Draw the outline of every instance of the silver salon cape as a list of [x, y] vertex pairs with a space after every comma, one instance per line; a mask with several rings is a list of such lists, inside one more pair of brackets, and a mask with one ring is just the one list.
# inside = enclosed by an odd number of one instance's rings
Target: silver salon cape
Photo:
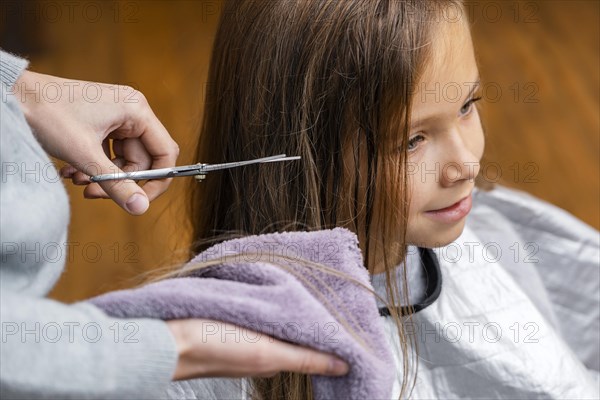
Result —
[[[441, 290], [433, 302], [416, 313], [407, 329], [413, 332], [418, 344], [418, 364], [416, 384], [409, 397], [414, 399], [600, 399], [600, 233], [563, 210], [524, 192], [499, 186], [488, 192], [475, 189], [472, 212], [467, 216], [464, 232], [452, 244], [434, 249], [441, 275]], [[199, 379], [172, 383], [165, 396], [169, 398], [228, 399], [244, 399], [244, 379]], [[391, 317], [381, 316], [395, 356], [398, 379], [389, 398], [398, 400], [402, 378], [402, 354], [398, 348], [398, 340]], [[407, 268], [420, 268], [419, 258], [408, 257]], [[409, 253], [418, 254], [413, 247]]]

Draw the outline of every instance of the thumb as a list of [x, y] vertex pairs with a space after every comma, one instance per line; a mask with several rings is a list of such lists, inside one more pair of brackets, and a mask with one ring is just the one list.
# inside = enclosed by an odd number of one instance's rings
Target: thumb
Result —
[[[91, 185], [99, 185], [113, 201], [129, 213], [133, 215], [140, 215], [146, 212], [149, 206], [149, 199], [144, 191], [135, 181], [127, 179], [128, 180], [111, 180], [94, 183]], [[85, 173], [91, 176], [105, 174], [111, 174], [123, 172], [119, 167], [103, 154], [98, 156], [97, 161], [86, 165], [83, 169]]]

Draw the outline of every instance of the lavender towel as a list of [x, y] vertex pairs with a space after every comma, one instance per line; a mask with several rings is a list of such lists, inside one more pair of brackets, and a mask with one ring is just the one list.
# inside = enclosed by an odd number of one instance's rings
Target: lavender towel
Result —
[[[395, 373], [392, 353], [384, 333], [383, 322], [379, 315], [374, 296], [351, 281], [306, 266], [298, 261], [299, 257], [321, 263], [351, 276], [371, 288], [368, 272], [364, 266], [356, 235], [343, 227], [330, 230], [265, 234], [229, 240], [213, 246], [195, 257], [191, 262], [214, 260], [226, 255], [238, 254], [238, 259], [200, 270], [191, 277], [168, 279], [135, 289], [115, 291], [88, 300], [113, 317], [174, 319], [205, 318], [231, 323], [285, 340], [335, 354], [350, 363], [350, 372], [342, 377], [311, 376], [315, 399], [390, 399]], [[286, 255], [292, 259], [283, 263], [290, 266], [293, 274], [265, 261], [256, 261], [258, 256], [243, 255], [245, 251], [270, 257], [281, 263], [274, 255]], [[338, 320], [336, 312], [342, 315], [368, 346], [364, 347]], [[330, 301], [335, 312], [330, 312], [319, 297], [319, 293]]]

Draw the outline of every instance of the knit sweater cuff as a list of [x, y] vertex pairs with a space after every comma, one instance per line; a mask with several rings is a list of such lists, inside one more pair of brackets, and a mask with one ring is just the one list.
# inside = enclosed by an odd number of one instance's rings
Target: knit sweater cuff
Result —
[[126, 346], [121, 346], [120, 358], [125, 364], [125, 368], [122, 373], [115, 377], [122, 382], [116, 382], [116, 387], [131, 388], [135, 390], [130, 394], [139, 398], [150, 399], [162, 398], [175, 372], [178, 360], [178, 355], [176, 342], [165, 321], [149, 319], [135, 319], [135, 323], [137, 340], [139, 336], [138, 345], [130, 343]]
[[[165, 392], [171, 382], [176, 370], [179, 356], [175, 339], [166, 322], [162, 320], [146, 318], [130, 319], [118, 319], [110, 319], [111, 323], [120, 322], [121, 335], [113, 346], [113, 352], [109, 353], [104, 367], [110, 366], [115, 370], [111, 372], [107, 371], [102, 375], [104, 379], [102, 386], [113, 389], [108, 391], [111, 395], [101, 397], [112, 399], [113, 393], [117, 398], [164, 399]], [[81, 309], [90, 308], [90, 315], [101, 311], [95, 306], [86, 302], [75, 303]], [[107, 330], [112, 333], [114, 324]]]
[[0, 49], [0, 82], [8, 88], [11, 88], [15, 83], [23, 71], [23, 70], [27, 68], [29, 64], [28, 60], [17, 56], [7, 52]]

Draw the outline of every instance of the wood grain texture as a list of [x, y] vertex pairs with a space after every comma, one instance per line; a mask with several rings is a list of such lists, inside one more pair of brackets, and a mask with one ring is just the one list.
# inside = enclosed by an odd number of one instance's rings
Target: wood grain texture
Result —
[[[487, 178], [494, 178], [498, 169], [502, 171], [502, 183], [524, 190], [567, 210], [596, 228], [600, 228], [599, 123], [599, 1], [472, 1], [467, 4], [472, 22], [472, 31], [487, 99], [482, 109], [487, 138], [486, 146]], [[119, 1], [93, 2], [102, 6], [99, 19], [90, 2], [82, 1], [75, 8], [72, 19], [63, 5], [62, 18], [44, 18], [42, 8], [38, 8], [39, 21], [32, 21], [32, 13], [20, 17], [22, 22], [37, 27], [20, 40], [4, 40], [9, 31], [2, 29], [2, 43], [10, 43], [13, 51], [30, 51], [31, 70], [70, 78], [132, 85], [146, 95], [153, 109], [182, 149], [179, 164], [195, 162], [192, 153], [200, 121], [210, 52], [220, 6], [218, 1]], [[66, 271], [51, 294], [54, 299], [73, 301], [132, 284], [130, 279], [145, 271], [177, 262], [186, 251], [189, 235], [183, 200], [185, 186], [196, 183], [190, 179], [175, 180], [168, 192], [152, 204], [149, 213], [140, 217], [129, 216], [109, 200], [83, 200], [81, 188], [65, 182], [71, 199], [70, 250]]]
[[[600, 190], [599, 159], [599, 78], [600, 74], [599, 57], [599, 1], [561, 1], [507, 2], [476, 2], [479, 6], [472, 5], [473, 38], [478, 56], [482, 80], [490, 98], [484, 105], [483, 117], [487, 135], [485, 160], [493, 163], [488, 175], [493, 178], [499, 164], [505, 185], [524, 190], [563, 208], [596, 228], [600, 228], [599, 199]], [[495, 18], [494, 8], [501, 10], [502, 17]], [[501, 88], [501, 96], [496, 95], [496, 88]]]

